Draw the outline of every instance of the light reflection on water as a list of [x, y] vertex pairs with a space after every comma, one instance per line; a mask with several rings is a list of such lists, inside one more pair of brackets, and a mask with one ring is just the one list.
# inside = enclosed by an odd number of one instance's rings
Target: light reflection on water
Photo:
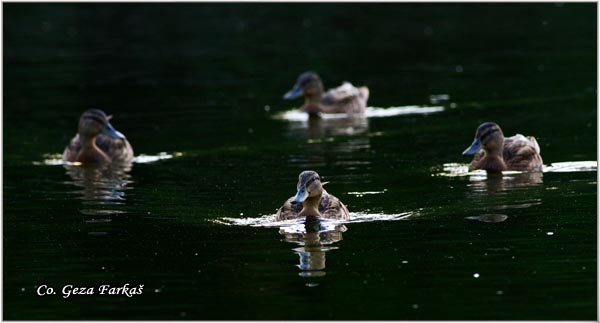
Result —
[[[482, 170], [468, 171], [469, 164], [457, 163], [444, 163], [441, 171], [434, 169], [432, 176], [456, 177], [461, 176], [471, 176], [471, 180], [485, 180], [487, 177], [486, 171]], [[568, 172], [578, 172], [597, 171], [597, 161], [570, 161], [566, 162], [561, 162], [553, 163], [547, 166], [543, 166], [543, 173]], [[516, 171], [504, 171], [503, 175], [523, 174], [522, 172]]]
[[[229, 225], [263, 227], [279, 227], [279, 234], [283, 236], [284, 241], [300, 245], [291, 250], [299, 256], [299, 264], [296, 266], [300, 269], [299, 276], [309, 278], [322, 277], [326, 275], [326, 252], [340, 248], [332, 245], [343, 239], [343, 233], [349, 230], [345, 224], [378, 221], [385, 221], [404, 220], [411, 216], [416, 214], [416, 212], [407, 212], [398, 214], [384, 214], [350, 213], [350, 220], [341, 221], [337, 220], [323, 219], [316, 221], [306, 222], [304, 218], [295, 219], [283, 221], [275, 221], [275, 215], [270, 215], [259, 217], [238, 218], [228, 217], [212, 220], [212, 222], [220, 224]], [[316, 281], [308, 281], [305, 286], [311, 287], [315, 287], [319, 285]]]
[[[234, 226], [268, 227], [296, 227], [305, 223], [303, 218], [280, 221], [275, 221], [275, 214], [271, 215], [265, 215], [258, 217], [247, 217], [243, 218], [229, 217], [223, 217], [209, 221], [223, 225]], [[419, 211], [412, 211], [394, 214], [359, 212], [350, 212], [350, 220], [343, 220], [321, 219], [320, 222], [322, 225], [337, 224], [349, 224], [365, 222], [384, 221], [390, 221], [405, 220], [412, 216], [418, 215]]]
[[[444, 107], [440, 106], [418, 106], [404, 106], [383, 108], [381, 107], [366, 107], [365, 110], [364, 116], [368, 118], [389, 117], [402, 115], [425, 114], [429, 114], [444, 111]], [[309, 116], [308, 114], [297, 109], [293, 109], [276, 114], [272, 117], [276, 119], [284, 120], [288, 121], [305, 122], [309, 120]], [[341, 113], [337, 114], [321, 114], [321, 118], [326, 120], [339, 119], [348, 119], [348, 115], [345, 113]]]
[[467, 218], [466, 219], [479, 221], [483, 222], [494, 223], [503, 222], [507, 220], [508, 216], [504, 214], [481, 214], [483, 215], [465, 217]]
[[[183, 156], [183, 152], [177, 152], [169, 153], [165, 152], [161, 152], [155, 155], [151, 155], [141, 154], [135, 157], [132, 161], [132, 163], [142, 164], [143, 163], [150, 163], [162, 160], [175, 158]], [[81, 163], [77, 162], [67, 162], [62, 159], [62, 154], [56, 153], [43, 154], [43, 161], [33, 161], [32, 164], [37, 165], [44, 165], [48, 166], [57, 165], [64, 165], [81, 166]]]

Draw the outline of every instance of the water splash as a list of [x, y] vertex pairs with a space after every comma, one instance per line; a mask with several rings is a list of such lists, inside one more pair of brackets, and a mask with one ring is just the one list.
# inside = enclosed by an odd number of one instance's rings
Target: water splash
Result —
[[[326, 221], [318, 221], [318, 228], [314, 231], [318, 233], [323, 232], [337, 231], [342, 233], [347, 231], [347, 228], [342, 224], [336, 221], [330, 221], [324, 220]], [[301, 222], [297, 222], [291, 225], [287, 226], [280, 227], [279, 233], [283, 235], [288, 234], [306, 234], [306, 225], [303, 221]]]
[[[133, 158], [132, 163], [142, 164], [145, 163], [150, 163], [162, 160], [183, 156], [183, 152], [177, 152], [169, 153], [165, 152], [161, 152], [156, 155], [151, 155], [141, 154]], [[51, 166], [62, 165], [80, 166], [82, 164], [79, 162], [70, 162], [62, 160], [62, 154], [55, 153], [53, 154], [43, 154], [43, 161], [32, 161], [33, 165]]]
[[347, 223], [359, 223], [363, 222], [386, 221], [390, 221], [405, 220], [411, 217], [418, 215], [418, 212], [407, 212], [391, 214], [381, 213], [351, 213], [351, 220], [344, 222]]
[[[291, 228], [304, 226], [305, 222], [304, 218], [281, 221], [276, 221], [275, 215], [266, 215], [259, 217], [249, 217], [243, 218], [225, 217], [209, 220], [214, 223], [232, 226], [272, 227], [286, 227]], [[350, 220], [344, 220], [322, 219], [318, 221], [324, 225], [333, 225], [358, 223], [380, 221], [391, 221], [404, 220], [419, 213], [415, 212], [406, 212], [394, 214], [357, 212], [355, 213], [350, 213]]]
[[[388, 117], [401, 115], [428, 114], [444, 111], [444, 107], [440, 106], [418, 106], [404, 106], [383, 108], [381, 107], [366, 107], [364, 115], [368, 118]], [[309, 120], [309, 115], [305, 112], [295, 109], [275, 114], [273, 118], [281, 120], [294, 121], [299, 121], [301, 122]], [[348, 114], [344, 113], [334, 113], [332, 114], [321, 114], [321, 119], [343, 119], [348, 118]]]
[[214, 223], [226, 225], [231, 226], [241, 226], [264, 227], [278, 227], [283, 225], [286, 226], [302, 223], [296, 220], [276, 221], [276, 215], [264, 215], [264, 216], [252, 218], [252, 217], [243, 218], [225, 217], [214, 219], [208, 220]]

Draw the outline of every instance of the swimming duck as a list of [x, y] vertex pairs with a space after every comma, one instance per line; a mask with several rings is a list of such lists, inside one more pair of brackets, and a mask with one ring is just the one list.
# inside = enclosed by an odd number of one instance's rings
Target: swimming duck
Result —
[[65, 149], [63, 153], [63, 160], [71, 162], [91, 163], [104, 162], [130, 162], [133, 158], [133, 151], [131, 146], [123, 134], [115, 130], [109, 121], [112, 116], [108, 116], [102, 111], [98, 109], [91, 109], [84, 112], [80, 118], [79, 123], [78, 132]]
[[535, 138], [531, 136], [526, 137], [520, 134], [511, 137], [505, 138], [501, 129], [496, 123], [491, 122], [487, 122], [480, 125], [477, 129], [473, 143], [463, 152], [463, 156], [475, 155], [469, 167], [469, 171], [480, 169], [486, 170], [489, 173], [500, 173], [505, 170], [523, 171], [532, 172], [541, 172], [543, 165], [542, 159], [540, 155], [540, 148]]
[[308, 219], [323, 218], [349, 220], [349, 212], [345, 205], [336, 197], [327, 193], [323, 186], [328, 182], [322, 183], [318, 174], [314, 171], [307, 170], [300, 173], [297, 188], [297, 192], [295, 196], [288, 199], [281, 208], [277, 211], [276, 218], [278, 221], [304, 217]]
[[289, 100], [304, 96], [305, 102], [300, 110], [313, 115], [320, 113], [347, 113], [352, 114], [359, 113], [363, 113], [369, 96], [369, 89], [366, 87], [354, 87], [350, 82], [345, 82], [340, 86], [324, 93], [324, 88], [320, 78], [315, 72], [305, 72], [299, 76], [296, 83], [291, 90], [286, 93], [283, 98]]

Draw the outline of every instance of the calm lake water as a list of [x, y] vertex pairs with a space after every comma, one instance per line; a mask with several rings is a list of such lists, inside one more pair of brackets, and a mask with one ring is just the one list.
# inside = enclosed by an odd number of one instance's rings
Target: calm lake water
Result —
[[[444, 319], [595, 320], [597, 316], [597, 211], [596, 4], [198, 4], [32, 4], [4, 3], [3, 215], [4, 319], [140, 319], [354, 319], [433, 320]], [[536, 135], [547, 171], [542, 175], [510, 174], [501, 179], [466, 173], [461, 152], [471, 143], [478, 124], [495, 120], [507, 134]], [[100, 108], [113, 115], [112, 124], [127, 136], [139, 158], [128, 168], [85, 169], [62, 165], [57, 158], [76, 131], [78, 118], [87, 108]], [[301, 72], [315, 69], [329, 88], [346, 80], [371, 88], [369, 118], [308, 120], [294, 111], [302, 102], [281, 100]], [[346, 223], [272, 223], [270, 216], [294, 191], [299, 172], [314, 169], [329, 183], [327, 190], [348, 205], [354, 219]], [[99, 285], [144, 285], [142, 295], [97, 295]], [[60, 296], [64, 285], [96, 287], [96, 295]], [[54, 287], [56, 295], [36, 296], [40, 285]]]

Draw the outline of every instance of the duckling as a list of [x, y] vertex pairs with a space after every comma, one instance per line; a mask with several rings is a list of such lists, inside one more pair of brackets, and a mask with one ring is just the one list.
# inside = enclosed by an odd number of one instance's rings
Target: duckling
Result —
[[313, 115], [320, 113], [341, 113], [356, 114], [364, 112], [369, 95], [369, 89], [366, 87], [354, 87], [350, 82], [345, 82], [340, 86], [324, 93], [324, 88], [320, 78], [315, 72], [304, 72], [298, 78], [296, 83], [291, 90], [286, 93], [283, 98], [289, 100], [304, 96], [305, 100], [304, 105], [299, 109]]
[[133, 150], [130, 144], [122, 133], [116, 131], [109, 121], [112, 116], [108, 116], [102, 111], [98, 109], [89, 109], [82, 114], [79, 121], [78, 132], [65, 149], [63, 153], [63, 160], [70, 162], [92, 163], [105, 162], [130, 162], [133, 158]]
[[277, 221], [305, 217], [309, 219], [325, 218], [347, 220], [350, 218], [348, 210], [344, 204], [336, 197], [327, 193], [322, 186], [328, 183], [322, 183], [319, 174], [314, 171], [309, 170], [300, 173], [297, 188], [297, 192], [295, 196], [288, 199], [281, 208], [277, 211], [276, 218]]
[[540, 155], [540, 148], [535, 138], [531, 136], [526, 137], [520, 134], [511, 137], [505, 138], [501, 129], [496, 123], [491, 122], [487, 122], [480, 125], [477, 130], [473, 143], [463, 152], [463, 156], [475, 155], [469, 167], [469, 171], [480, 169], [486, 170], [489, 173], [500, 173], [505, 170], [523, 171], [530, 172], [541, 172], [543, 165], [542, 159]]

